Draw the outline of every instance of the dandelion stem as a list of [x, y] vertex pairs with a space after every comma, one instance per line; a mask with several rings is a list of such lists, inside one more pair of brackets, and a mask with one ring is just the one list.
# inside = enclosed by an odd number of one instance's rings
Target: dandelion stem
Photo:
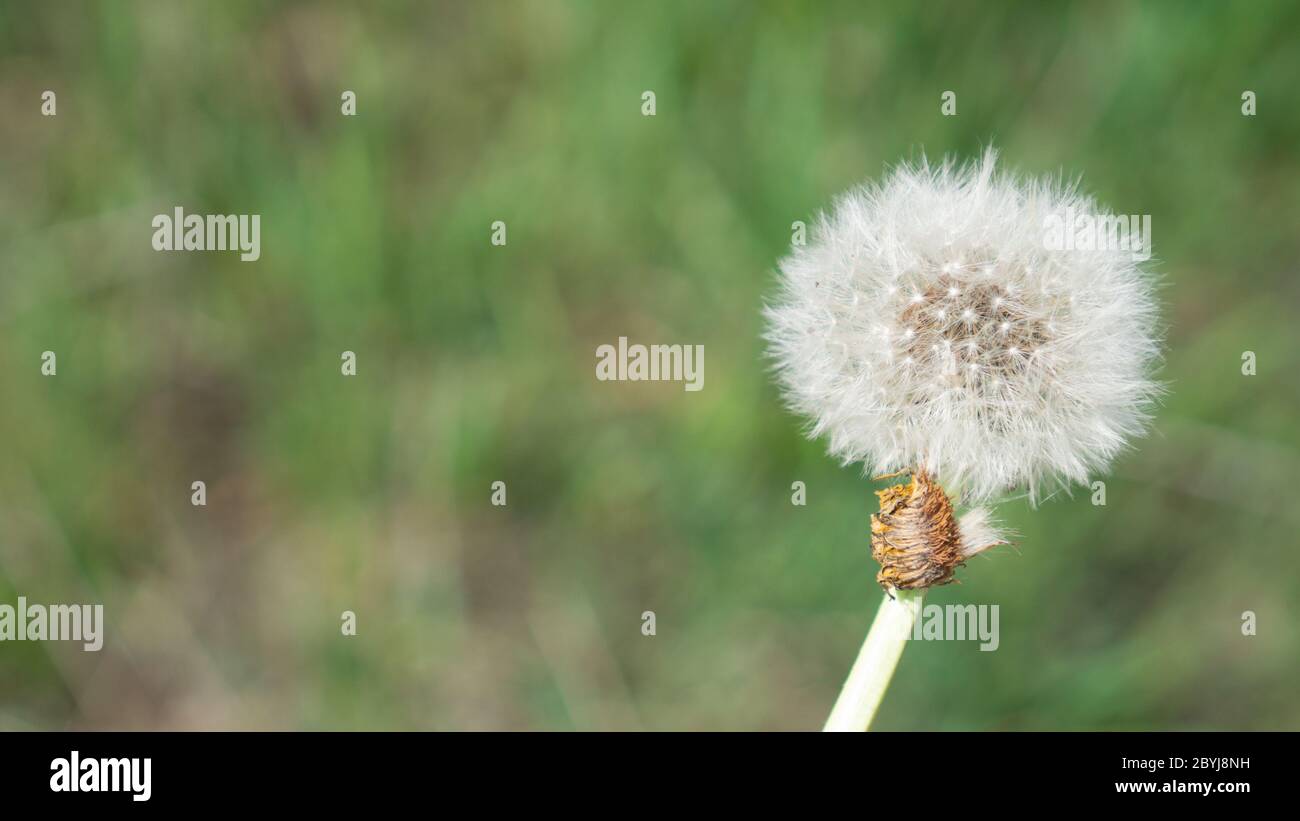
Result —
[[925, 590], [906, 591], [895, 591], [896, 598], [885, 596], [854, 664], [824, 728], [828, 732], [843, 732], [864, 731], [868, 729], [883, 698], [921, 608]]

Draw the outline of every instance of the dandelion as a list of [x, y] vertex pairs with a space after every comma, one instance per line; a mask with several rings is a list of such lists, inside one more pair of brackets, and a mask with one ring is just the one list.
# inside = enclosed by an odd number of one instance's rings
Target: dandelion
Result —
[[[796, 247], [781, 264], [781, 292], [767, 310], [769, 350], [788, 405], [809, 420], [809, 435], [826, 438], [829, 452], [846, 464], [861, 463], [868, 475], [909, 476], [909, 481], [878, 492], [880, 509], [871, 522], [872, 556], [882, 565], [877, 580], [888, 594], [827, 729], [865, 729], [878, 706], [926, 587], [949, 583], [965, 559], [1005, 542], [985, 504], [1018, 490], [1034, 500], [1103, 472], [1134, 437], [1144, 434], [1159, 387], [1150, 377], [1160, 353], [1152, 278], [1128, 250], [1106, 247], [1059, 250], [1045, 240], [1045, 225], [1070, 213], [1107, 213], [1073, 185], [1018, 177], [999, 170], [991, 148], [978, 162], [902, 165], [879, 183], [849, 191], [817, 222], [809, 245]], [[969, 512], [956, 519], [953, 498]]]

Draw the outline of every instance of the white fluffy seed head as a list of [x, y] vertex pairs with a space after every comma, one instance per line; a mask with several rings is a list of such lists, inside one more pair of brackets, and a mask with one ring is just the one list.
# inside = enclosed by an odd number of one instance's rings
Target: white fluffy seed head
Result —
[[1150, 378], [1160, 350], [1152, 277], [1128, 250], [1049, 250], [1045, 235], [1048, 215], [1107, 214], [1073, 187], [1051, 180], [1022, 180], [995, 170], [996, 153], [991, 150], [971, 165], [917, 163], [896, 168], [882, 182], [847, 192], [817, 222], [808, 245], [795, 247], [781, 265], [781, 293], [767, 309], [769, 350], [790, 407], [811, 419], [810, 436], [827, 436], [830, 453], [875, 474], [924, 467], [973, 503], [1021, 487], [1033, 498], [1050, 487], [1080, 482], [1107, 468], [1129, 439], [1144, 432], [1159, 386]]

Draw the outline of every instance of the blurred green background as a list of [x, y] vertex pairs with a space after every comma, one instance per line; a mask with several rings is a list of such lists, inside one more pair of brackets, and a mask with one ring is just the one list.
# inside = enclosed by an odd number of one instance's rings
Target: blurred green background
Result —
[[[1021, 543], [974, 562], [929, 602], [999, 604], [1001, 645], [991, 654], [966, 641], [909, 646], [876, 726], [889, 729], [1300, 729], [1299, 285], [1300, 121], [1296, 3], [913, 4], [690, 2], [622, 3], [2, 3], [0, 23], [0, 602], [103, 602], [108, 636], [99, 654], [70, 643], [0, 643], [0, 728], [818, 729], [880, 602], [867, 537], [875, 484], [829, 459], [782, 407], [762, 356], [760, 309], [797, 220], [808, 221], [839, 192], [921, 152], [970, 156], [992, 141], [1020, 171], [1072, 175], [1118, 212], [1151, 214], [1168, 323], [1167, 398], [1154, 430], [1106, 479], [1107, 506], [1093, 506], [1088, 490], [999, 508]], [[152, 252], [150, 219], [179, 205], [193, 213], [260, 213], [263, 255]], [[618, 340], [705, 345], [705, 387], [595, 381], [595, 348]], [[340, 636], [341, 611], [357, 612], [358, 636]], [[339, 375], [343, 350], [358, 353], [358, 376]], [[44, 89], [57, 92], [57, 117], [39, 116]], [[190, 506], [190, 485], [207, 482], [208, 507]], [[340, 116], [342, 91], [356, 91], [358, 116]], [[40, 375], [42, 351], [58, 353], [57, 377]], [[958, 116], [939, 116], [943, 91], [957, 93]], [[508, 223], [507, 246], [489, 244], [492, 221]], [[489, 504], [495, 480], [507, 482], [508, 506]], [[1240, 114], [1245, 89], [1257, 92], [1258, 116]], [[807, 483], [807, 506], [790, 504], [793, 481]], [[641, 635], [644, 610], [656, 611], [657, 636]], [[1245, 350], [1257, 353], [1258, 375], [1240, 374]], [[657, 115], [641, 116], [643, 91], [656, 92]], [[1241, 635], [1246, 610], [1257, 614], [1258, 635]]]

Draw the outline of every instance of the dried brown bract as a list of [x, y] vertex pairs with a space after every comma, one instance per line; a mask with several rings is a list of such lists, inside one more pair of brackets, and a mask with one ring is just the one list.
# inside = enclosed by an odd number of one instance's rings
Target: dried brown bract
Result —
[[984, 510], [973, 511], [969, 536], [985, 543], [978, 544], [963, 536], [963, 530], [954, 515], [951, 500], [923, 469], [912, 472], [911, 480], [876, 492], [880, 502], [880, 511], [871, 517], [872, 556], [882, 565], [876, 580], [886, 591], [923, 589], [952, 582], [955, 570], [969, 557], [986, 549], [1006, 542], [995, 537], [986, 525], [987, 514]]

